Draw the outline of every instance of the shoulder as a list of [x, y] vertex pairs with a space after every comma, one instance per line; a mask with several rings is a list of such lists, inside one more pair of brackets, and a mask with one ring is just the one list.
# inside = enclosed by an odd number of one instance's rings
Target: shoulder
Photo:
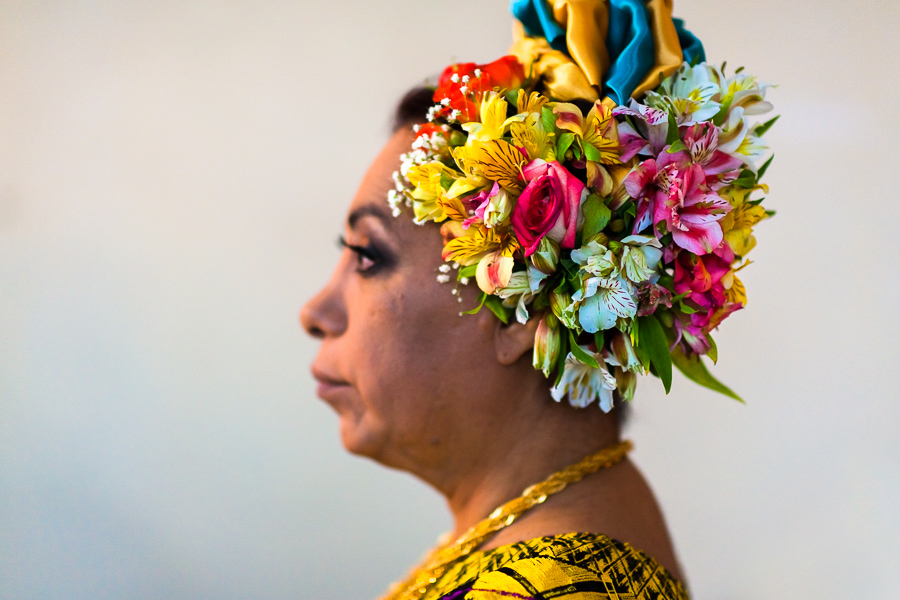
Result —
[[509, 598], [533, 599], [550, 597], [571, 600], [598, 600], [618, 597], [639, 600], [686, 600], [688, 596], [684, 587], [654, 560], [628, 545], [601, 535], [591, 534], [566, 534], [521, 542], [486, 552], [473, 554], [450, 569], [442, 578], [440, 587], [445, 591], [438, 598], [449, 600], [505, 600]]

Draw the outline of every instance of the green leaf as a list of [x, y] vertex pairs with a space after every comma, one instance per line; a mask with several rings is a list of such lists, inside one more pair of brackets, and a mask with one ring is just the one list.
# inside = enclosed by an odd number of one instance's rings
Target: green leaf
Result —
[[733, 99], [729, 99], [726, 103], [722, 105], [719, 112], [713, 117], [713, 122], [716, 126], [721, 127], [723, 126], [728, 116], [731, 106]]
[[678, 304], [678, 307], [681, 311], [682, 312], [686, 314], [694, 314], [698, 312], [698, 311], [693, 308], [682, 302]]
[[556, 127], [556, 117], [550, 108], [545, 105], [542, 109], [542, 123], [546, 132], [551, 133], [555, 131]]
[[473, 314], [477, 314], [484, 305], [488, 296], [483, 291], [480, 296], [480, 301], [477, 307], [468, 311], [464, 311], [463, 314], [467, 314], [471, 315]]
[[557, 373], [554, 385], [558, 385], [564, 373], [565, 362], [568, 355], [568, 345], [569, 341], [566, 336], [560, 336], [560, 347], [556, 365]]
[[655, 368], [653, 367], [648, 354], [645, 349], [639, 346], [634, 346], [634, 351], [643, 368], [650, 371], [650, 372], [658, 377]]
[[672, 381], [672, 358], [669, 351], [669, 345], [663, 328], [657, 318], [651, 315], [646, 317], [639, 317], [641, 337], [640, 342], [640, 348], [646, 352], [652, 365], [663, 384], [667, 394], [670, 392]]
[[[664, 327], [669, 331], [674, 327], [674, 316], [671, 310], [667, 308], [658, 307], [654, 314]], [[669, 341], [670, 346], [673, 340], [671, 338]]]
[[590, 194], [582, 205], [582, 209], [584, 216], [584, 223], [582, 229], [583, 240], [588, 240], [597, 234], [602, 232], [609, 222], [611, 215], [611, 211], [605, 204], [600, 196], [596, 194]]
[[572, 275], [577, 275], [579, 271], [580, 266], [569, 258], [563, 258], [559, 261], [561, 265], [565, 271]]
[[682, 140], [678, 139], [670, 145], [666, 152], [672, 154], [682, 151], [688, 150], [686, 146]]
[[711, 375], [702, 361], [699, 355], [686, 356], [678, 345], [671, 352], [672, 363], [689, 379], [711, 390], [721, 393], [742, 403], [745, 403], [738, 395]]
[[492, 295], [486, 297], [484, 304], [487, 308], [491, 310], [504, 325], [509, 324], [509, 313], [507, 307], [505, 307], [499, 297]]
[[[659, 277], [657, 283], [666, 289], [670, 292], [674, 292], [674, 277], [668, 274], [664, 274]], [[675, 299], [672, 300], [675, 301]]]
[[594, 334], [594, 338], [598, 353], [602, 352], [605, 344], [605, 336], [603, 331], [599, 331]]
[[584, 153], [585, 157], [587, 160], [599, 163], [603, 160], [602, 154], [596, 147], [589, 143], [585, 142], [583, 145]]
[[571, 149], [577, 160], [580, 160], [582, 157], [582, 153], [581, 144], [579, 143], [574, 143], [571, 147]]
[[757, 184], [757, 176], [751, 171], [747, 169], [744, 169], [736, 180], [731, 185], [745, 189], [754, 188]]
[[770, 218], [775, 216], [777, 213], [777, 211], [773, 210], [766, 210], [765, 213], [767, 215], [765, 216]]
[[706, 340], [710, 345], [710, 349], [706, 355], [711, 359], [714, 364], [717, 364], [718, 357], [718, 353], [717, 346], [714, 340], [710, 334], [706, 334]]
[[574, 134], [570, 132], [565, 132], [560, 137], [557, 146], [557, 161], [561, 163], [564, 161], [565, 154], [573, 142], [575, 138]]
[[585, 364], [595, 368], [600, 368], [593, 356], [584, 351], [578, 344], [572, 331], [568, 330], [569, 335], [570, 349], [576, 358]]
[[473, 264], [465, 267], [461, 267], [458, 271], [457, 279], [460, 280], [463, 278], [471, 278], [475, 276], [477, 271], [477, 264]]
[[671, 144], [680, 139], [680, 135], [679, 130], [675, 116], [673, 113], [669, 113], [668, 116], [669, 125], [668, 127], [667, 144]]
[[775, 123], [779, 120], [781, 115], [778, 115], [757, 128], [754, 134], [760, 137], [764, 136]]
[[767, 171], [772, 162], [774, 158], [774, 153], [764, 164], [758, 171], [757, 180], [761, 180]]

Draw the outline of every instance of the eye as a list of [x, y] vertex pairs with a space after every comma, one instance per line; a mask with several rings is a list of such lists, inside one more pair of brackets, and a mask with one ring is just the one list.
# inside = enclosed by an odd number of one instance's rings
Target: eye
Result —
[[356, 258], [356, 268], [357, 272], [367, 274], [371, 272], [383, 262], [383, 258], [377, 248], [370, 244], [365, 246], [349, 244], [342, 236], [339, 240], [339, 245], [354, 253]]

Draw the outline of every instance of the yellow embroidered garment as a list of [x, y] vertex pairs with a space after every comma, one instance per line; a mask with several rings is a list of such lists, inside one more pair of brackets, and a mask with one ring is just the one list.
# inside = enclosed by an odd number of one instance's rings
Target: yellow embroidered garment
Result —
[[597, 534], [572, 533], [520, 542], [485, 552], [471, 553], [446, 571], [424, 595], [422, 600], [506, 600], [515, 599], [538, 600], [550, 599], [577, 600], [688, 600], [689, 596], [683, 585], [654, 560], [628, 545]]

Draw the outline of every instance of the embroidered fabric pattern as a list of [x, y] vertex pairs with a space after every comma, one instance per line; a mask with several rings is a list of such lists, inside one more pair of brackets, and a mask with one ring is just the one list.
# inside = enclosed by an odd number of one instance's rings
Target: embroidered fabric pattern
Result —
[[423, 600], [497, 600], [509, 598], [533, 599], [546, 598], [564, 598], [568, 600], [600, 600], [613, 599], [646, 600], [687, 600], [688, 594], [683, 585], [652, 559], [628, 545], [601, 535], [573, 533], [521, 542], [486, 552], [473, 553], [446, 572], [424, 596]]
[[505, 323], [539, 318], [532, 363], [550, 379], [552, 397], [582, 408], [596, 401], [607, 412], [616, 399], [631, 401], [639, 373], [656, 375], [670, 391], [673, 365], [693, 381], [739, 400], [739, 396], [712, 376], [701, 357], [717, 362], [718, 352], [711, 333], [729, 316], [747, 305], [747, 295], [737, 273], [751, 263], [745, 257], [755, 247], [754, 226], [774, 214], [761, 205], [767, 187], [760, 182], [772, 160], [763, 136], [778, 118], [761, 123], [754, 119], [772, 108], [765, 98], [767, 86], [739, 69], [727, 77], [726, 67], [707, 64], [701, 43], [672, 17], [670, 0], [567, 1], [514, 0], [512, 10], [523, 23], [511, 54], [486, 65], [456, 64], [447, 68], [438, 81], [427, 123], [414, 127], [416, 135], [411, 151], [403, 155], [389, 199], [396, 217], [409, 207], [417, 223], [439, 222], [445, 243], [438, 281], [466, 285], [474, 279], [481, 293], [479, 305], [468, 313], [487, 308]]

